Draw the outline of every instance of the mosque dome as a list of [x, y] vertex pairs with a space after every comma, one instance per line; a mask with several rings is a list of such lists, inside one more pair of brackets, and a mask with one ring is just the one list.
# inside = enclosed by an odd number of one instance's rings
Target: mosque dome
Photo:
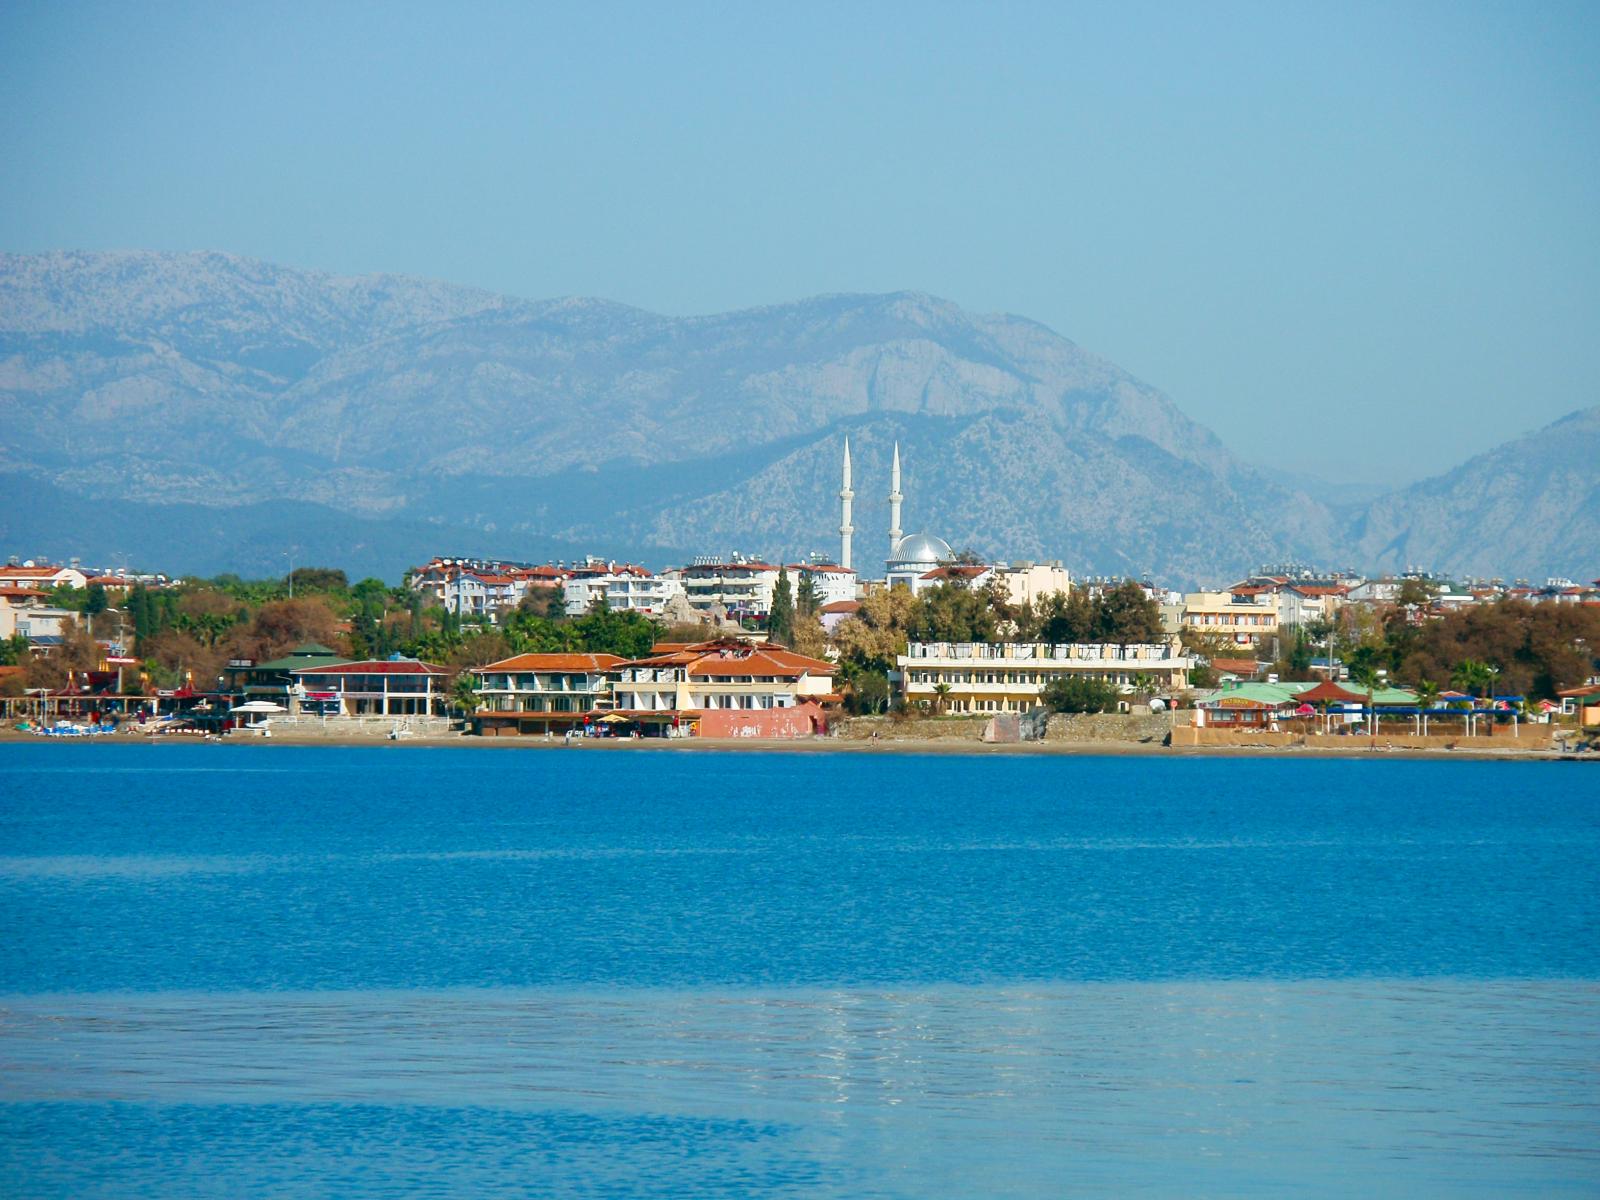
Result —
[[942, 539], [926, 533], [913, 533], [902, 538], [894, 545], [890, 563], [925, 563], [935, 565], [951, 561], [954, 555], [949, 545]]

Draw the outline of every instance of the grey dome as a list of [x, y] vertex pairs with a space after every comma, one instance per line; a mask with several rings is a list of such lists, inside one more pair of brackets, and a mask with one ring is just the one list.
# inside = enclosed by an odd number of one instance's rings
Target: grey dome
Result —
[[949, 545], [943, 539], [924, 533], [914, 533], [901, 538], [894, 547], [890, 562], [895, 563], [929, 563], [936, 564], [952, 560], [954, 556]]

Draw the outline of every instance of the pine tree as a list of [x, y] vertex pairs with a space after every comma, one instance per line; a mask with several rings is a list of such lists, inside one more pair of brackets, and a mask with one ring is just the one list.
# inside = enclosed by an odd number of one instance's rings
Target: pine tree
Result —
[[780, 570], [779, 578], [775, 587], [768, 622], [768, 634], [771, 641], [786, 646], [792, 642], [794, 627], [794, 606], [792, 589], [786, 570]]

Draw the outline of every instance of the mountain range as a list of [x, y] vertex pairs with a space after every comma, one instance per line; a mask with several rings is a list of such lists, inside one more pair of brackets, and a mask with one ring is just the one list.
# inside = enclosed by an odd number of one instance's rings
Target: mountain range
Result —
[[1600, 407], [1585, 410], [1424, 482], [1374, 498], [1308, 486], [1242, 461], [1160, 392], [1038, 323], [1012, 315], [977, 315], [926, 294], [836, 295], [714, 316], [672, 318], [596, 299], [521, 300], [448, 284], [391, 276], [340, 277], [212, 253], [60, 253], [0, 256], [0, 545], [13, 552], [139, 563], [198, 572], [281, 573], [289, 557], [392, 578], [435, 552], [546, 560], [593, 552], [659, 563], [736, 550], [788, 557], [837, 547], [839, 462], [848, 435], [855, 461], [857, 566], [873, 571], [886, 553], [888, 457], [898, 440], [904, 465], [905, 524], [993, 557], [1062, 559], [1078, 573], [1149, 574], [1176, 583], [1219, 582], [1264, 563], [1295, 559], [1373, 570], [1416, 564], [1444, 571], [1531, 577], [1593, 569], [1600, 525]]

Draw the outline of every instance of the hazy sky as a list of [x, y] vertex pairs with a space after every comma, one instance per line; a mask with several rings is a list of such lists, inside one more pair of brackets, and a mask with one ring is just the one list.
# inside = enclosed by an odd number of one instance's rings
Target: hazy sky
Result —
[[1407, 481], [1600, 398], [1600, 3], [1233, 5], [659, 5], [39, 4], [0, 1], [0, 247], [215, 249], [341, 272], [398, 271], [529, 295], [595, 294], [670, 313], [708, 312], [834, 291], [926, 290], [974, 309], [1030, 315], [1158, 386], [1245, 456], [1349, 479]]

